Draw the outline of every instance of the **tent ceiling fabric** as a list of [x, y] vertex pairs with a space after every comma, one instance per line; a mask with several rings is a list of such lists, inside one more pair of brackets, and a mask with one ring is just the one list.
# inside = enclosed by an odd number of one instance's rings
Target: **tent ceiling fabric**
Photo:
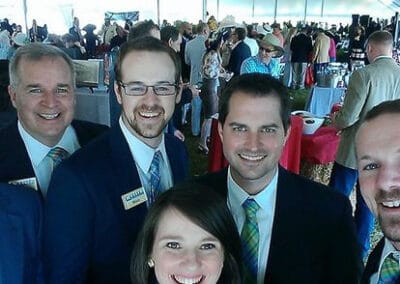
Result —
[[[215, 15], [218, 21], [229, 15], [233, 15], [237, 22], [263, 22], [282, 21], [291, 19], [293, 23], [304, 20], [309, 21], [336, 23], [351, 23], [351, 14], [369, 15], [374, 18], [389, 19], [394, 15], [396, 11], [400, 11], [400, 0], [361, 0], [357, 1], [339, 0], [206, 0], [192, 0], [188, 1], [174, 0], [157, 0], [137, 1], [115, 0], [111, 1], [105, 0], [96, 0], [96, 5], [91, 1], [70, 0], [0, 0], [0, 5], [2, 13], [1, 17], [7, 17], [13, 22], [25, 25], [24, 11], [23, 7], [25, 1], [27, 6], [27, 24], [29, 28], [33, 19], [37, 19], [39, 25], [47, 24], [50, 32], [62, 34], [67, 31], [73, 16], [78, 16], [83, 27], [87, 23], [95, 24], [98, 28], [102, 25], [105, 11], [123, 12], [128, 11], [140, 11], [140, 20], [147, 19], [152, 19], [156, 21], [166, 19], [171, 22], [179, 19], [196, 23], [203, 18], [203, 11], [208, 11], [209, 15]], [[204, 2], [207, 7], [203, 9]], [[117, 6], [119, 11], [114, 11]]]

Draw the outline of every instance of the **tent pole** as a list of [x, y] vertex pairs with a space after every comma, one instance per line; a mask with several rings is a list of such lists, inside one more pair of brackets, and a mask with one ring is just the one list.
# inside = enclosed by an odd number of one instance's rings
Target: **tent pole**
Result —
[[274, 15], [274, 22], [276, 22], [277, 12], [278, 0], [275, 0]]
[[159, 27], [160, 25], [161, 22], [160, 21], [160, 0], [157, 0], [157, 23]]
[[304, 11], [304, 15], [303, 19], [304, 25], [306, 22], [307, 10], [308, 0], [305, 0], [304, 8], [305, 6]]

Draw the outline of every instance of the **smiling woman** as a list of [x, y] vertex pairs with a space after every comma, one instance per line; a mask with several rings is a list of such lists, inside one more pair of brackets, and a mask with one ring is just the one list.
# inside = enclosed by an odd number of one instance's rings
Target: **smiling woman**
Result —
[[241, 283], [240, 265], [241, 261], [240, 250], [240, 239], [234, 221], [224, 200], [218, 194], [206, 187], [193, 183], [187, 183], [175, 187], [168, 191], [163, 193], [150, 209], [147, 216], [142, 230], [136, 242], [131, 264], [131, 273], [132, 283], [139, 284], [157, 283], [162, 284], [174, 283], [207, 284], [223, 283], [228, 284], [237, 284]]

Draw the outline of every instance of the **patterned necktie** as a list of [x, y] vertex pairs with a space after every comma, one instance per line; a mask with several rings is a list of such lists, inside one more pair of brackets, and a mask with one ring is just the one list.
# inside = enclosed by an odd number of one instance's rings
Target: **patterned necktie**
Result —
[[399, 261], [394, 257], [393, 253], [390, 253], [385, 259], [382, 265], [382, 266], [379, 279], [378, 284], [389, 283], [394, 283], [399, 279], [400, 273]]
[[156, 151], [153, 158], [149, 171], [150, 183], [150, 204], [152, 204], [155, 200], [157, 196], [161, 194], [162, 190], [161, 188], [161, 184], [160, 179], [161, 181], [160, 167], [160, 163], [162, 160], [162, 156], [160, 151]]
[[243, 256], [245, 273], [244, 274], [244, 283], [249, 284], [257, 283], [258, 263], [259, 234], [259, 231], [256, 216], [257, 211], [260, 207], [254, 199], [247, 199], [242, 205], [245, 211], [245, 222], [242, 230], [241, 237]]
[[53, 162], [53, 168], [57, 167], [63, 160], [69, 157], [69, 153], [64, 149], [60, 147], [54, 147], [48, 152], [47, 156], [51, 158]]

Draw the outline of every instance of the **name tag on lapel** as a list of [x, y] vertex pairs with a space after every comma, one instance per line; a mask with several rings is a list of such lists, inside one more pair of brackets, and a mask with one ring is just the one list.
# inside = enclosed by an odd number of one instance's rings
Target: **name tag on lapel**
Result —
[[148, 200], [147, 197], [146, 193], [143, 187], [140, 187], [121, 196], [125, 211], [126, 210], [128, 210]]
[[38, 186], [37, 181], [35, 177], [33, 177], [29, 178], [21, 179], [10, 181], [7, 183], [14, 185], [19, 185], [26, 186], [32, 188], [37, 191], [38, 191]]

